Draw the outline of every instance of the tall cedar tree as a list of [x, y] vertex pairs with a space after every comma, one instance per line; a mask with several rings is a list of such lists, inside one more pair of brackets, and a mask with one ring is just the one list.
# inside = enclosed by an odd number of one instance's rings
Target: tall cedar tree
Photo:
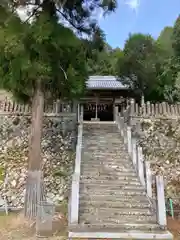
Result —
[[[25, 200], [29, 202], [29, 205], [37, 203], [37, 193], [30, 194], [31, 191], [37, 187], [38, 182], [36, 173], [41, 169], [41, 141], [44, 101], [49, 96], [54, 98], [61, 97], [75, 97], [82, 93], [87, 75], [83, 47], [80, 40], [75, 36], [69, 28], [63, 26], [61, 22], [62, 18], [66, 20], [72, 28], [76, 30], [78, 34], [84, 33], [95, 36], [98, 43], [99, 40], [96, 21], [92, 17], [95, 11], [101, 9], [106, 14], [116, 9], [116, 2], [112, 0], [107, 1], [105, 0], [101, 1], [93, 0], [89, 1], [79, 0], [62, 0], [57, 1], [53, 0], [38, 0], [34, 1], [22, 0], [16, 1], [10, 0], [1, 2], [0, 13], [0, 42], [1, 54], [0, 59], [1, 65], [0, 69], [1, 87], [12, 92], [14, 96], [20, 100], [32, 102], [32, 122], [31, 139], [29, 153], [29, 174], [28, 183], [26, 189], [26, 196]], [[34, 17], [30, 25], [27, 21], [23, 24], [14, 12], [21, 5], [29, 5], [33, 6], [32, 13], [29, 18]], [[28, 211], [28, 206], [25, 210], [25, 215], [29, 217], [36, 216], [37, 212]]]

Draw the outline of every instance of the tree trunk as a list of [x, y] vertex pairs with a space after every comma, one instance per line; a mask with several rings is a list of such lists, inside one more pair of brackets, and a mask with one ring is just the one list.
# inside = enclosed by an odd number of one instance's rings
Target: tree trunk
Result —
[[27, 181], [26, 185], [25, 204], [25, 216], [29, 218], [32, 218], [37, 216], [37, 206], [39, 203], [43, 198], [43, 178], [41, 168], [42, 168], [41, 147], [42, 127], [43, 121], [44, 99], [44, 95], [39, 84], [36, 89], [33, 97], [32, 104], [32, 113], [31, 132], [29, 146], [29, 163]]

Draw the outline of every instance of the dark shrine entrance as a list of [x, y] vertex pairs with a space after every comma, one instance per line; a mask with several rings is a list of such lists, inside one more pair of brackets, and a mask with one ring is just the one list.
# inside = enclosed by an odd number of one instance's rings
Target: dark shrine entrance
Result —
[[84, 121], [98, 120], [103, 121], [113, 121], [113, 104], [110, 100], [109, 102], [103, 102], [95, 103], [97, 102], [86, 103], [82, 104], [84, 105]]

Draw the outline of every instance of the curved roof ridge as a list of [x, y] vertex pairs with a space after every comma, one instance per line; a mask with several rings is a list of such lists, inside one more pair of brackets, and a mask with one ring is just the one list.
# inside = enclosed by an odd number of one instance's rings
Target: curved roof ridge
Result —
[[128, 87], [122, 84], [120, 80], [118, 80], [118, 77], [110, 75], [108, 76], [94, 75], [96, 76], [89, 76], [87, 83], [86, 82], [87, 89], [101, 89], [99, 90], [108, 89], [117, 90], [124, 89], [128, 89]]

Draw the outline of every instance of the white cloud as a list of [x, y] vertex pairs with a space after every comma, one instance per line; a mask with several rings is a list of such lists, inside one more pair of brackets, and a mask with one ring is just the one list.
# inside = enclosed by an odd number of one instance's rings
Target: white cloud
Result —
[[140, 0], [124, 0], [126, 5], [128, 5], [131, 9], [137, 13], [138, 10], [140, 5]]

